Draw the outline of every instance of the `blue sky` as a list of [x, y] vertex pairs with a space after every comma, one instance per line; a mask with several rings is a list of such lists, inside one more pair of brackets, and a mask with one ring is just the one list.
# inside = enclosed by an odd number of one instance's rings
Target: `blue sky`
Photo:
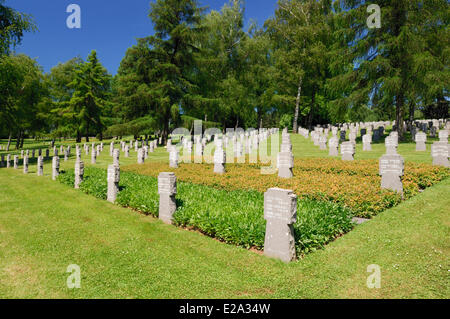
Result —
[[[16, 53], [24, 53], [36, 59], [46, 72], [60, 62], [64, 62], [76, 56], [86, 59], [91, 50], [95, 49], [102, 63], [110, 73], [115, 74], [126, 51], [129, 47], [136, 43], [136, 38], [148, 36], [154, 32], [148, 14], [150, 0], [37, 0], [6, 0], [6, 5], [12, 7], [20, 12], [32, 14], [39, 30], [35, 33], [27, 33], [24, 38], [22, 44], [16, 48]], [[273, 16], [276, 6], [277, 0], [245, 0], [246, 14], [246, 24], [251, 19], [256, 20], [261, 26], [267, 18]], [[81, 8], [81, 29], [69, 29], [66, 25], [66, 20], [69, 15], [66, 11], [68, 4], [78, 4]], [[219, 10], [227, 0], [200, 0], [200, 4], [214, 10]]]

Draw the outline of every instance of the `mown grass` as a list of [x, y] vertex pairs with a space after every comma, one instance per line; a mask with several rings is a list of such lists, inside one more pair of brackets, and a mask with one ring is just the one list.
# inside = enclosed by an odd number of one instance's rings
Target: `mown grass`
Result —
[[[448, 281], [450, 244], [450, 217], [448, 213], [450, 180], [446, 180], [392, 209], [386, 211], [329, 244], [326, 248], [307, 255], [297, 262], [286, 264], [238, 247], [221, 243], [206, 236], [164, 224], [151, 216], [145, 216], [95, 198], [44, 177], [23, 174], [12, 169], [0, 169], [0, 297], [7, 298], [249, 298], [450, 298]], [[381, 289], [370, 289], [366, 286], [367, 266], [375, 263], [381, 267]], [[70, 263], [81, 266], [81, 289], [67, 289], [67, 267]]]
[[[237, 190], [231, 192], [195, 184], [179, 182], [177, 186], [177, 210], [174, 216], [175, 225], [196, 229], [203, 233], [228, 243], [250, 248], [262, 249], [264, 245], [265, 228], [264, 211], [264, 197], [261, 192]], [[303, 199], [298, 201], [297, 214], [297, 221], [294, 225], [297, 253], [302, 254], [307, 253], [323, 247], [327, 243], [351, 230], [354, 226], [351, 220], [352, 216], [349, 211], [334, 204]], [[119, 186], [121, 190], [118, 195], [117, 203], [125, 207], [130, 207], [141, 212], [158, 216], [159, 199], [157, 178], [145, 176], [128, 172], [122, 172]], [[80, 188], [84, 192], [95, 196], [101, 199], [106, 199], [107, 187], [107, 175], [106, 170], [95, 168], [86, 168], [85, 173], [85, 179]], [[74, 175], [72, 170], [59, 175], [59, 180], [63, 183], [70, 186], [74, 186]]]

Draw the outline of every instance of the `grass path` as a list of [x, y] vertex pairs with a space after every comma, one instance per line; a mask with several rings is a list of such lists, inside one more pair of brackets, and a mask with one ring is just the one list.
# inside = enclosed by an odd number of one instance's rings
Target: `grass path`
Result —
[[[329, 245], [323, 250], [310, 254], [302, 260], [287, 265], [250, 251], [222, 243], [202, 235], [166, 225], [157, 220], [99, 200], [44, 177], [39, 178], [33, 174], [24, 176], [20, 170], [0, 169], [0, 298], [248, 298], [449, 298], [450, 208], [450, 180], [444, 181], [406, 202], [377, 216]], [[66, 286], [68, 264], [79, 264], [82, 273], [81, 289], [69, 290]], [[367, 267], [370, 263], [381, 266], [381, 289], [367, 289]]]

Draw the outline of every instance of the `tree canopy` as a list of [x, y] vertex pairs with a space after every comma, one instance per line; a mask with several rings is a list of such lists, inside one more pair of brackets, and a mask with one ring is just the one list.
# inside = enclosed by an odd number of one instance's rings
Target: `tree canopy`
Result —
[[[172, 130], [182, 125], [191, 131], [195, 120], [204, 120], [205, 127], [234, 128], [254, 128], [267, 126], [311, 127], [318, 124], [384, 120], [411, 121], [422, 116], [448, 118], [450, 76], [449, 71], [450, 42], [449, 29], [450, 6], [447, 0], [373, 0], [370, 4], [381, 7], [381, 22], [379, 28], [372, 28], [367, 24], [369, 2], [361, 0], [279, 0], [273, 16], [260, 25], [252, 21], [245, 22], [245, 0], [230, 0], [218, 11], [200, 7], [198, 0], [156, 0], [149, 5], [149, 22], [153, 24], [154, 33], [140, 39], [125, 52], [116, 76], [112, 77], [101, 64], [94, 50], [85, 61], [78, 57], [57, 65], [47, 75], [43, 73], [37, 62], [23, 55], [15, 55], [10, 49], [21, 42], [24, 32], [36, 30], [31, 17], [3, 5], [4, 1], [0, 0], [0, 135], [21, 139], [25, 136], [60, 138], [74, 137], [80, 142], [82, 136], [114, 137], [159, 135], [165, 140]], [[398, 126], [399, 136], [403, 135], [403, 126]]]

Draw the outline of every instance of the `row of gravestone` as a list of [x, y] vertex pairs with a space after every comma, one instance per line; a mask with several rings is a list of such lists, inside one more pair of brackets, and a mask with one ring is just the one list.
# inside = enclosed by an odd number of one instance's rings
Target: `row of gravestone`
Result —
[[[260, 143], [264, 142], [273, 134], [277, 133], [279, 129], [263, 129], [259, 131], [254, 130], [249, 133], [233, 134], [232, 136], [222, 135], [213, 135], [210, 139], [199, 136], [194, 136], [195, 146], [194, 163], [202, 163], [205, 155], [205, 149], [206, 143], [214, 138], [215, 150], [212, 158], [214, 165], [214, 172], [220, 174], [225, 173], [225, 164], [231, 162], [246, 163], [246, 154], [254, 154], [249, 157], [249, 161], [256, 161], [257, 157], [252, 151], [259, 150]], [[179, 153], [179, 149], [176, 145], [172, 145], [171, 139], [168, 139], [167, 150], [169, 153], [169, 163], [171, 168], [178, 168], [180, 158]], [[183, 162], [190, 163], [194, 144], [190, 138], [182, 138], [180, 143], [183, 148]], [[234, 161], [227, 161], [227, 156], [231, 156]], [[230, 146], [232, 142], [233, 147]]]
[[[293, 225], [297, 219], [297, 197], [292, 190], [286, 190], [278, 188], [270, 188], [264, 195], [264, 217], [266, 221], [266, 226], [264, 246], [264, 253], [266, 256], [279, 259], [285, 262], [290, 262], [296, 259], [296, 255], [294, 231]], [[161, 172], [158, 177], [159, 211], [159, 217], [164, 223], [173, 224], [173, 216], [176, 210], [177, 179], [175, 173], [169, 172]]]

